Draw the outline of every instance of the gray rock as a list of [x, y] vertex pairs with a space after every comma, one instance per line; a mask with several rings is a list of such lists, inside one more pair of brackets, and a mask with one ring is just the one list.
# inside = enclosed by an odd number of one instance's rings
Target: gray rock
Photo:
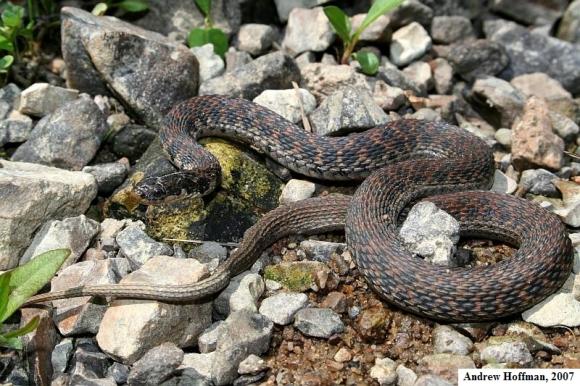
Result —
[[287, 182], [282, 191], [280, 195], [279, 201], [281, 205], [283, 205], [302, 200], [312, 197], [315, 191], [316, 186], [313, 182], [304, 180], [292, 179]]
[[497, 116], [496, 120], [498, 120], [501, 127], [510, 127], [514, 121], [521, 113], [526, 102], [525, 96], [506, 81], [495, 77], [484, 77], [476, 80], [473, 86], [473, 91], [475, 98], [479, 98], [482, 104], [485, 103]]
[[8, 117], [0, 122], [0, 147], [7, 143], [19, 143], [24, 142], [29, 139], [33, 126], [33, 122], [31, 118], [25, 115], [21, 114], [17, 111], [13, 111]]
[[95, 155], [107, 130], [106, 118], [96, 104], [90, 98], [81, 98], [63, 106], [40, 120], [30, 134], [30, 139], [18, 148], [11, 157], [12, 161], [30, 162], [37, 163], [74, 170], [79, 170], [89, 162]]
[[141, 125], [129, 124], [119, 131], [112, 140], [112, 148], [115, 154], [121, 157], [126, 157], [133, 161], [138, 160], [146, 150], [151, 142], [158, 136], [156, 132]]
[[[127, 364], [133, 363], [144, 355], [148, 350], [165, 342], [171, 342], [180, 347], [185, 347], [194, 345], [198, 337], [211, 323], [211, 302], [203, 303], [199, 302], [195, 303], [172, 304], [154, 301], [134, 300], [115, 300], [111, 307], [107, 308], [96, 337], [99, 347], [110, 356], [116, 360]], [[209, 272], [204, 265], [192, 259], [178, 259], [165, 256], [151, 258], [138, 270], [131, 273], [121, 280], [121, 284], [171, 285], [176, 286], [191, 285], [209, 276]]]
[[411, 115], [411, 118], [419, 120], [432, 121], [438, 121], [442, 120], [442, 118], [438, 112], [430, 108], [421, 108]]
[[512, 85], [527, 97], [535, 96], [545, 99], [549, 106], [551, 111], [561, 113], [574, 119], [575, 115], [576, 107], [571, 94], [563, 88], [560, 82], [543, 73], [532, 73], [530, 74], [525, 74], [514, 77], [510, 82]]
[[580, 130], [579, 126], [575, 122], [569, 118], [561, 114], [551, 111], [550, 112], [550, 118], [552, 125], [553, 129], [564, 141], [569, 142], [573, 142], [577, 137]]
[[418, 61], [411, 64], [404, 69], [403, 72], [407, 78], [416, 84], [422, 94], [426, 94], [433, 87], [434, 83], [431, 67], [427, 62]]
[[74, 349], [73, 340], [72, 338], [65, 338], [56, 345], [52, 351], [51, 360], [53, 371], [58, 374], [59, 373], [64, 373], [67, 367], [69, 361], [72, 355]]
[[390, 58], [393, 63], [399, 66], [404, 66], [421, 57], [431, 48], [431, 38], [422, 26], [418, 22], [414, 22], [393, 32], [392, 41], [390, 47]]
[[418, 378], [414, 384], [414, 386], [453, 386], [453, 383], [451, 383], [444, 379], [436, 375], [430, 374], [426, 374], [428, 375], [423, 375]]
[[328, 308], [340, 314], [347, 312], [347, 300], [346, 295], [340, 292], [334, 291], [328, 294], [320, 304], [324, 308]]
[[127, 176], [128, 172], [128, 165], [118, 162], [110, 162], [112, 163], [99, 164], [83, 167], [82, 171], [90, 174], [94, 176], [97, 182], [99, 195], [100, 194], [104, 196], [111, 194], [117, 187], [121, 185]]
[[322, 103], [310, 116], [314, 132], [319, 135], [330, 135], [347, 132], [360, 131], [387, 122], [389, 119], [385, 112], [376, 104], [370, 92], [363, 88], [349, 87], [344, 87], [326, 98]]
[[[98, 331], [99, 325], [106, 310], [106, 305], [91, 302], [92, 297], [79, 297], [75, 298], [52, 301], [55, 311], [53, 317], [59, 332], [63, 335], [67, 336], [90, 333], [94, 334]], [[126, 272], [126, 260], [113, 258], [111, 259], [84, 261], [70, 266], [62, 270], [51, 282], [51, 291], [64, 290], [86, 284], [115, 284]]]
[[431, 62], [433, 72], [434, 86], [437, 93], [442, 95], [449, 94], [453, 87], [453, 77], [454, 73], [453, 68], [448, 61], [442, 58], [437, 58]]
[[522, 0], [518, 1], [502, 0], [492, 0], [490, 3], [491, 10], [506, 16], [523, 24], [544, 25], [550, 25], [561, 17], [567, 2], [563, 0], [548, 1]]
[[62, 220], [55, 220], [47, 222], [39, 229], [31, 243], [24, 254], [20, 259], [20, 265], [24, 264], [40, 254], [50, 250], [62, 248], [67, 248], [71, 250], [71, 254], [62, 266], [63, 268], [72, 264], [77, 261], [87, 248], [100, 229], [99, 223], [82, 215], [79, 216], [66, 218]]
[[107, 375], [113, 378], [117, 384], [123, 384], [127, 383], [127, 381], [129, 374], [129, 366], [116, 362], [109, 367], [107, 371]]
[[317, 7], [312, 9], [296, 8], [290, 12], [285, 34], [282, 43], [282, 47], [294, 56], [307, 51], [323, 52], [332, 44], [335, 38], [335, 34], [328, 20], [321, 7]]
[[67, 71], [67, 86], [92, 95], [106, 95], [113, 94], [146, 124], [152, 127], [157, 127], [167, 112], [177, 103], [196, 95], [198, 84], [198, 63], [194, 56], [185, 46], [173, 42], [163, 35], [140, 28], [112, 17], [97, 17], [80, 9], [67, 7], [61, 9], [62, 27], [62, 49]]
[[506, 194], [511, 194], [516, 191], [518, 186], [517, 182], [505, 174], [501, 171], [496, 169], [494, 173], [494, 181], [491, 190], [495, 192]]
[[511, 147], [512, 141], [512, 131], [509, 129], [503, 128], [499, 128], [496, 132], [494, 137], [500, 144], [508, 148]]
[[269, 49], [276, 38], [276, 31], [272, 26], [263, 24], [243, 24], [238, 33], [235, 47], [241, 51], [245, 51], [254, 56], [260, 55]]
[[337, 313], [330, 309], [320, 308], [305, 308], [300, 310], [295, 314], [294, 321], [294, 327], [301, 331], [304, 335], [321, 338], [328, 338], [333, 335], [344, 331], [344, 325]]
[[401, 364], [396, 367], [397, 381], [397, 386], [413, 386], [417, 380], [417, 376], [415, 372]]
[[293, 322], [294, 316], [299, 310], [307, 306], [308, 302], [308, 298], [306, 294], [300, 293], [278, 293], [278, 294], [268, 297], [262, 301], [259, 309], [259, 313], [265, 316], [278, 325], [286, 325]]
[[409, 90], [413, 91], [416, 95], [420, 95], [421, 91], [417, 85], [407, 77], [404, 73], [391, 63], [385, 60], [381, 65], [377, 74], [376, 78], [383, 81], [390, 86], [396, 87], [405, 90]]
[[130, 371], [127, 382], [128, 385], [157, 385], [169, 378], [182, 362], [185, 353], [173, 343], [164, 343], [151, 349], [137, 361], [133, 365]]
[[21, 92], [20, 88], [16, 84], [10, 83], [0, 89], [0, 119], [6, 118], [10, 112], [16, 108], [18, 104]]
[[[108, 252], [117, 251], [119, 247], [115, 239], [118, 233], [122, 230], [127, 226], [128, 226], [134, 223], [131, 219], [118, 220], [111, 218], [105, 218], [101, 223], [100, 229], [101, 230], [97, 238], [98, 244], [98, 248], [104, 251]], [[140, 221], [136, 221], [135, 225], [145, 229], [145, 225]]]
[[396, 110], [406, 103], [407, 99], [405, 93], [401, 88], [390, 86], [382, 80], [377, 80], [374, 85], [373, 94], [373, 98], [375, 102], [379, 107], [385, 111], [391, 111]]
[[331, 0], [274, 0], [280, 21], [285, 22], [289, 19], [290, 12], [296, 8], [312, 8], [318, 5], [321, 5], [330, 1]]
[[214, 308], [217, 313], [221, 315], [227, 315], [234, 311], [247, 310], [254, 312], [258, 311], [257, 302], [264, 291], [265, 287], [263, 280], [259, 274], [245, 272], [232, 278], [229, 284], [218, 296], [214, 301]]
[[560, 39], [568, 41], [574, 43], [580, 43], [580, 0], [573, 0], [570, 4], [566, 10], [560, 22], [556, 36]]
[[[337, 91], [342, 88], [349, 86], [353, 86], [363, 88], [370, 90], [370, 86], [367, 82], [365, 75], [357, 72], [353, 67], [346, 65], [327, 65], [319, 63], [312, 63], [304, 65], [300, 69], [301, 74], [303, 81], [303, 86], [307, 89], [320, 101], [325, 97]], [[380, 79], [381, 73], [380, 68], [378, 76]], [[392, 84], [389, 81], [385, 80], [388, 84]]]
[[462, 78], [468, 81], [472, 81], [477, 78], [484, 75], [495, 75], [501, 72], [509, 63], [509, 58], [505, 50], [502, 45], [496, 42], [481, 39], [477, 40], [464, 42], [453, 45], [446, 58], [453, 67], [455, 73], [459, 74]]
[[568, 42], [529, 31], [523, 27], [511, 22], [497, 20], [484, 22], [484, 30], [488, 38], [504, 46], [510, 59], [510, 64], [507, 70], [511, 76], [515, 76], [528, 73], [543, 72], [560, 82], [564, 88], [574, 94], [580, 92], [580, 50], [574, 45]]
[[51, 113], [70, 102], [75, 101], [78, 97], [80, 93], [76, 90], [68, 89], [51, 85], [47, 83], [35, 83], [20, 93], [19, 107], [19, 111], [23, 114], [39, 117], [42, 117]]
[[468, 355], [473, 349], [473, 342], [468, 338], [449, 326], [443, 325], [437, 325], [433, 331], [433, 335], [434, 353], [448, 353], [460, 355]]
[[211, 366], [211, 377], [215, 385], [223, 385], [231, 383], [238, 375], [237, 371], [240, 363], [251, 354], [258, 355], [265, 353], [268, 349], [273, 330], [273, 323], [265, 317], [259, 314], [253, 313], [245, 310], [232, 313], [224, 323], [224, 332], [218, 339], [214, 360]]
[[418, 254], [434, 264], [439, 264], [451, 266], [458, 266], [458, 261], [453, 261], [452, 257], [455, 250], [455, 245], [459, 239], [459, 222], [445, 212], [437, 208], [433, 203], [427, 202], [420, 202], [412, 208], [400, 229], [399, 234], [407, 248], [413, 253]]
[[208, 241], [193, 248], [189, 253], [189, 257], [194, 258], [203, 263], [208, 263], [215, 259], [218, 259], [218, 261], [225, 261], [227, 257], [227, 249], [222, 245], [216, 242]]
[[226, 68], [226, 72], [230, 72], [235, 70], [249, 63], [253, 60], [250, 54], [246, 52], [236, 50], [235, 47], [230, 47], [225, 55]]
[[[148, 30], [154, 31], [167, 36], [173, 40], [178, 41], [184, 41], [193, 28], [204, 27], [204, 16], [194, 2], [187, 0], [148, 0], [149, 10], [144, 16], [135, 21], [136, 24]], [[234, 34], [238, 30], [241, 23], [241, 11], [239, 1], [233, 0], [213, 0], [211, 3], [211, 18], [215, 27], [220, 29], [229, 35]]]
[[199, 336], [198, 341], [198, 348], [201, 353], [208, 353], [216, 350], [218, 337], [223, 333], [223, 321], [217, 321], [209, 327]]
[[[392, 35], [391, 20], [387, 15], [382, 15], [373, 22], [373, 23], [362, 32], [360, 36], [360, 40], [363, 41], [377, 43], [388, 43]], [[358, 14], [351, 17], [351, 23], [352, 31], [354, 31], [360, 26], [367, 15], [366, 13], [362, 14]]]
[[216, 94], [227, 95], [231, 97], [240, 97], [248, 99], [252, 99], [259, 95], [263, 90], [270, 89], [287, 89], [292, 87], [292, 81], [300, 82], [300, 75], [298, 67], [292, 58], [279, 52], [275, 52], [263, 56], [237, 69], [203, 83], [200, 87], [199, 94], [201, 95]]
[[559, 197], [560, 194], [553, 182], [559, 179], [556, 175], [544, 169], [530, 169], [523, 171], [519, 182], [526, 191], [533, 194], [546, 196], [549, 197]]
[[88, 174], [80, 172], [73, 172], [40, 165], [0, 160], [0, 212], [2, 216], [0, 220], [0, 269], [4, 270], [14, 268], [17, 264], [21, 253], [29, 244], [33, 234], [42, 224], [49, 220], [63, 218], [80, 215], [87, 210], [92, 200], [96, 197], [97, 187], [94, 177]]
[[305, 240], [300, 243], [300, 247], [305, 251], [309, 258], [315, 260], [325, 262], [330, 262], [332, 254], [341, 251], [346, 250], [346, 244], [342, 243], [329, 242], [325, 241], [313, 240]]
[[168, 245], [156, 241], [149, 237], [140, 227], [134, 226], [129, 226], [117, 234], [116, 241], [119, 246], [121, 253], [129, 259], [134, 269], [138, 268], [151, 258], [155, 256], [163, 255], [167, 256], [173, 254], [171, 249]]
[[296, 89], [289, 89], [287, 90], [266, 90], [261, 93], [257, 97], [253, 99], [253, 102], [268, 108], [292, 122], [297, 123], [302, 122], [302, 107], [306, 117], [316, 108], [316, 99], [308, 90], [304, 89], [294, 90]]
[[80, 376], [92, 379], [96, 379], [105, 378], [107, 370], [109, 366], [109, 359], [105, 354], [100, 351], [98, 346], [94, 343], [93, 339], [85, 338], [77, 339], [77, 345], [74, 354], [74, 361], [75, 365], [71, 372], [74, 380], [74, 376]]
[[378, 381], [381, 386], [395, 385], [397, 379], [397, 375], [396, 370], [397, 366], [396, 362], [389, 358], [376, 358], [374, 366], [370, 370], [370, 377]]
[[530, 365], [533, 360], [533, 358], [525, 343], [515, 341], [517, 342], [505, 342], [501, 344], [488, 346], [483, 349], [480, 354], [482, 361], [489, 363], [507, 363], [518, 364], [522, 366]]
[[243, 375], [246, 374], [255, 374], [268, 369], [269, 367], [263, 359], [251, 353], [248, 357], [241, 362], [238, 368], [238, 373]]
[[219, 55], [215, 54], [213, 44], [209, 43], [202, 46], [189, 48], [199, 63], [199, 76], [200, 82], [204, 82], [215, 77], [219, 76], [225, 72], [225, 64], [223, 60]]
[[450, 44], [463, 40], [475, 38], [475, 33], [471, 22], [468, 18], [460, 16], [437, 16], [433, 18], [431, 25], [431, 37], [435, 43]]
[[[389, 15], [393, 28], [397, 28], [409, 24], [413, 22], [417, 22], [427, 28], [431, 24], [434, 14], [434, 10], [423, 2], [416, 0], [405, 0], [402, 4], [393, 10]], [[436, 5], [440, 7], [440, 4]]]

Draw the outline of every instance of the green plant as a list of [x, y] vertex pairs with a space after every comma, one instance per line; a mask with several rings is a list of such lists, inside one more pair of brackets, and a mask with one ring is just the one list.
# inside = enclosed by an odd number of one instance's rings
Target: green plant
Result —
[[[10, 271], [3, 272], [0, 276], [0, 324], [5, 321], [29, 298], [35, 294], [48, 283], [64, 262], [71, 253], [70, 249], [56, 249], [40, 254], [25, 264]], [[36, 316], [28, 322], [25, 326], [13, 331], [0, 333], [0, 346], [16, 349], [22, 349], [23, 345], [20, 337], [34, 330], [38, 325], [40, 317]]]
[[189, 47], [196, 47], [211, 43], [214, 48], [214, 52], [223, 58], [228, 48], [228, 37], [222, 30], [213, 26], [213, 22], [211, 18], [211, 0], [195, 0], [195, 2], [200, 11], [204, 16], [204, 28], [195, 28], [190, 31], [187, 40]]
[[3, 4], [0, 17], [1, 21], [0, 26], [0, 74], [6, 75], [14, 62], [20, 59], [21, 51], [21, 44], [24, 44], [27, 49], [33, 37], [33, 30], [34, 22], [30, 21], [25, 25], [24, 19], [25, 11], [23, 7], [9, 3]]
[[105, 14], [108, 10], [116, 9], [126, 13], [136, 13], [145, 11], [149, 9], [149, 6], [147, 0], [130, 0], [116, 1], [106, 0], [108, 1], [98, 3], [93, 7], [92, 13], [97, 16], [101, 16]]
[[341, 64], [347, 64], [351, 57], [358, 61], [363, 72], [368, 75], [373, 75], [377, 72], [379, 65], [379, 58], [371, 52], [365, 51], [359, 51], [353, 54], [355, 48], [363, 31], [367, 28], [382, 15], [391, 10], [399, 6], [404, 0], [376, 0], [369, 10], [364, 20], [356, 30], [352, 31], [350, 19], [341, 9], [335, 6], [330, 6], [324, 7], [324, 11], [332, 26], [343, 43], [343, 53], [341, 59]]

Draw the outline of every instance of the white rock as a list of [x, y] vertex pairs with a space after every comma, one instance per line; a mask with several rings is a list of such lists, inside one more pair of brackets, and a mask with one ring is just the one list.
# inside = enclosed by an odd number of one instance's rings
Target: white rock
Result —
[[299, 91], [292, 89], [286, 90], [265, 90], [253, 100], [253, 102], [263, 106], [279, 114], [290, 121], [296, 123], [302, 122], [302, 107], [304, 110], [304, 115], [307, 116], [316, 108], [316, 99], [307, 89], [299, 89]]
[[245, 24], [241, 26], [237, 36], [236, 46], [239, 50], [247, 52], [255, 56], [264, 52], [270, 48], [276, 37], [276, 32], [273, 27], [263, 24], [255, 24], [251, 23], [249, 24]]
[[415, 22], [399, 29], [393, 33], [390, 49], [390, 58], [393, 63], [399, 66], [405, 66], [426, 53], [430, 48], [432, 43], [428, 33], [419, 23]]
[[467, 355], [473, 350], [473, 342], [468, 338], [449, 326], [443, 325], [437, 325], [433, 331], [433, 335], [434, 353], [448, 353], [460, 355]]
[[397, 380], [397, 375], [396, 370], [397, 366], [396, 362], [389, 358], [378, 358], [375, 360], [375, 364], [370, 370], [370, 374], [371, 378], [377, 380], [380, 385], [383, 386], [395, 385]]
[[512, 139], [512, 130], [510, 129], [505, 128], [501, 128], [496, 131], [495, 135], [495, 139], [502, 145], [506, 147], [511, 147]]
[[403, 68], [403, 73], [412, 81], [417, 85], [422, 93], [426, 93], [434, 86], [434, 81], [432, 72], [431, 67], [428, 63], [422, 61], [418, 61], [411, 64], [404, 69]]
[[515, 342], [505, 342], [498, 345], [493, 345], [485, 347], [480, 354], [483, 361], [490, 363], [516, 363], [522, 366], [530, 365], [533, 360], [532, 356], [524, 342], [517, 341]]
[[411, 209], [399, 232], [402, 239], [408, 249], [413, 253], [419, 254], [432, 263], [437, 264], [451, 266], [457, 266], [457, 262], [451, 260], [455, 249], [455, 245], [459, 239], [459, 223], [451, 216], [445, 212], [437, 208], [433, 203], [427, 202], [420, 202]]
[[263, 300], [259, 310], [260, 314], [264, 315], [278, 325], [286, 325], [292, 323], [295, 314], [301, 309], [307, 306], [308, 302], [308, 298], [306, 294], [302, 293], [279, 293]]
[[398, 365], [396, 369], [397, 379], [397, 386], [413, 386], [416, 380], [417, 380], [417, 376], [415, 372], [401, 364], [399, 365]]
[[494, 173], [494, 181], [491, 190], [500, 193], [511, 194], [515, 192], [518, 186], [517, 182], [500, 171], [501, 170], [496, 169]]
[[317, 7], [312, 9], [296, 8], [291, 11], [289, 17], [284, 38], [282, 44], [283, 48], [287, 50], [295, 56], [303, 52], [309, 51], [322, 52], [329, 48], [335, 38], [335, 34], [328, 20], [321, 7]]
[[550, 327], [558, 325], [562, 325], [570, 327], [575, 327], [580, 326], [580, 301], [576, 300], [573, 293], [574, 283], [576, 279], [574, 274], [571, 274], [561, 289], [556, 293], [550, 296], [538, 304], [522, 313], [522, 319], [528, 322], [536, 324], [543, 327]]
[[190, 49], [197, 59], [199, 63], [199, 69], [200, 83], [218, 76], [224, 73], [225, 69], [225, 64], [221, 57], [214, 52], [213, 44], [209, 43], [199, 47], [193, 47]]
[[[193, 345], [199, 336], [211, 323], [211, 303], [199, 303], [173, 304], [146, 300], [116, 300], [107, 310], [101, 323], [96, 339], [101, 349], [110, 356], [124, 363], [132, 364], [151, 348], [165, 342], [172, 342], [181, 347]], [[209, 272], [205, 266], [192, 259], [178, 259], [165, 256], [151, 258], [138, 270], [125, 277], [120, 283], [124, 284], [177, 285], [192, 284], [208, 276]]]
[[47, 83], [35, 83], [22, 92], [20, 96], [19, 107], [19, 111], [24, 114], [33, 116], [42, 117], [53, 112], [57, 109], [65, 104], [78, 98], [79, 94], [77, 90], [68, 89], [51, 85]]
[[80, 215], [86, 211], [97, 193], [97, 185], [93, 176], [87, 173], [66, 171], [61, 169], [34, 164], [0, 160], [0, 228], [0, 270], [13, 268], [17, 265], [19, 257], [25, 247], [29, 245], [33, 233], [46, 221]]
[[233, 312], [243, 310], [248, 310], [253, 312], [257, 312], [257, 301], [263, 293], [265, 289], [265, 285], [261, 276], [257, 274], [249, 272], [244, 272], [239, 275], [231, 279], [230, 284], [218, 296], [213, 303], [214, 308], [217, 313], [221, 315], [227, 315]]
[[316, 189], [316, 185], [312, 182], [304, 180], [292, 179], [287, 182], [283, 189], [279, 198], [280, 205], [288, 204], [294, 202], [303, 200], [312, 197]]

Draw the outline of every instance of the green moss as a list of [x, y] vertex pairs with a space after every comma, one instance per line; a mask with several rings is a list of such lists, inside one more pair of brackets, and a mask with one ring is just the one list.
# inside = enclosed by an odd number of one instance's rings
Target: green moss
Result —
[[222, 188], [264, 210], [270, 210], [274, 208], [278, 205], [278, 199], [284, 184], [261, 163], [256, 160], [248, 153], [238, 146], [221, 139], [211, 138], [207, 138], [200, 141], [219, 161], [222, 171], [222, 179], [221, 184]]
[[301, 292], [310, 289], [315, 282], [312, 267], [307, 265], [301, 264], [300, 263], [293, 264], [286, 264], [284, 263], [266, 267], [264, 275], [265, 279], [273, 280], [282, 284], [286, 288], [292, 291]]
[[148, 206], [146, 213], [148, 232], [152, 237], [159, 239], [167, 238], [180, 239], [190, 239], [190, 228], [192, 223], [202, 221], [207, 217], [207, 212], [204, 208], [204, 203], [202, 198], [198, 197], [186, 197], [188, 198], [179, 199], [166, 203]]

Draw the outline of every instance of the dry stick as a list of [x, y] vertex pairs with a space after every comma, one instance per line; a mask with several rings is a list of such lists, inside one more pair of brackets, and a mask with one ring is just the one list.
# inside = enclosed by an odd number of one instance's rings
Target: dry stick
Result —
[[298, 85], [295, 81], [292, 81], [292, 84], [296, 93], [297, 98], [299, 103], [304, 129], [308, 132], [312, 132], [312, 129], [307, 117], [306, 116], [303, 104], [301, 97], [300, 89]]

